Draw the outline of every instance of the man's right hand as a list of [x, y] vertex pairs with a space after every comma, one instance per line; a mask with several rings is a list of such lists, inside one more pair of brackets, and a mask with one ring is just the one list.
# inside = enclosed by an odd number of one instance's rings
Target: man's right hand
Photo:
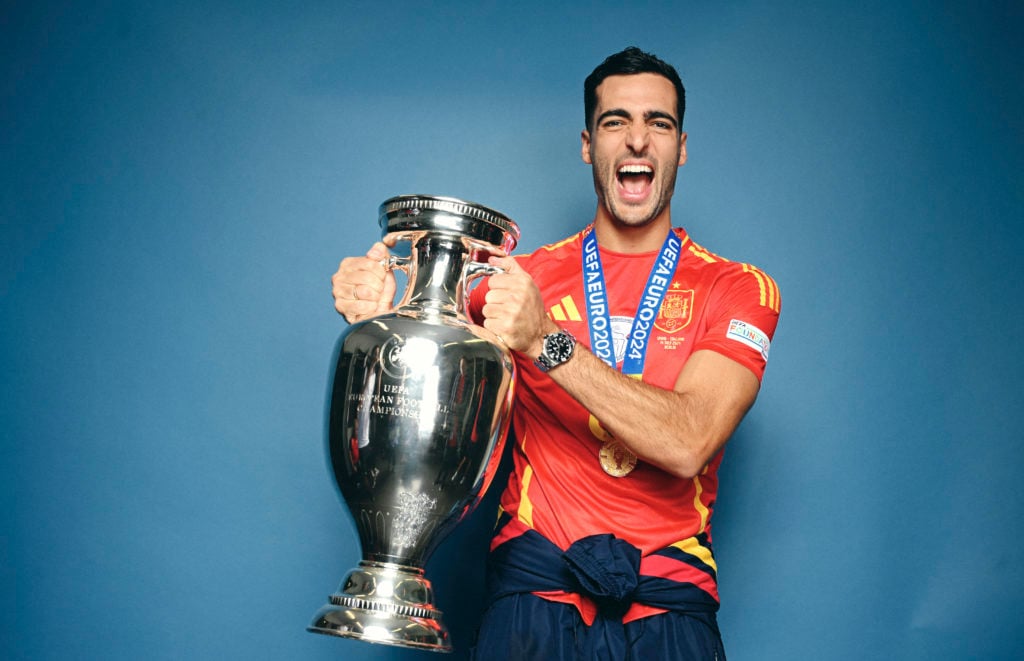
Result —
[[332, 277], [332, 293], [335, 300], [335, 308], [350, 324], [392, 311], [396, 287], [395, 275], [385, 266], [390, 256], [387, 246], [381, 242], [376, 242], [363, 257], [349, 257], [342, 260], [337, 271]]

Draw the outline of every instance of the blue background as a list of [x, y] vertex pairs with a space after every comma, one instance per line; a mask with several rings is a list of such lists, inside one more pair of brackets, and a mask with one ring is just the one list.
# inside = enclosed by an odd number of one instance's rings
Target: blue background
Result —
[[[592, 218], [594, 201], [589, 169], [579, 159], [583, 79], [604, 56], [634, 43], [678, 65], [688, 88], [689, 161], [680, 173], [673, 218], [709, 249], [773, 273], [783, 290], [783, 314], [759, 402], [728, 447], [715, 529], [723, 603], [721, 619], [730, 659], [1006, 659], [1019, 655], [1024, 587], [1021, 387], [1023, 310], [1021, 293], [1022, 93], [1019, 40], [1024, 22], [1019, 2], [609, 3], [305, 3], [13, 2], [0, 9], [2, 396], [0, 411], [0, 657], [12, 659], [425, 659], [426, 654], [309, 634], [303, 628], [359, 556], [353, 527], [328, 473], [323, 440], [324, 405], [334, 341], [344, 325], [330, 303], [329, 278], [341, 256], [362, 251], [377, 236], [376, 205], [391, 195], [414, 192], [460, 196], [497, 208], [521, 222], [524, 251], [571, 233]], [[480, 575], [493, 501], [436, 553], [428, 568], [463, 659], [480, 609]]]

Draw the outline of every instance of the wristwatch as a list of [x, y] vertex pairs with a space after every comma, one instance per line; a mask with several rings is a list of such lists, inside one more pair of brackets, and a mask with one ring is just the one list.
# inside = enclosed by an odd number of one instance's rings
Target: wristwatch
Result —
[[544, 336], [543, 341], [543, 349], [541, 355], [533, 362], [542, 372], [546, 372], [566, 362], [572, 357], [576, 343], [575, 337], [563, 328], [558, 331]]

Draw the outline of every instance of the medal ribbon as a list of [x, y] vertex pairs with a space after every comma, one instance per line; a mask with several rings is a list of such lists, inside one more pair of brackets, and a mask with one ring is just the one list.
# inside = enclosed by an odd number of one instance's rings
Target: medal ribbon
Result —
[[[647, 348], [653, 325], [679, 261], [682, 243], [674, 231], [670, 230], [648, 277], [630, 332], [621, 371], [628, 376], [639, 377], [643, 372]], [[583, 266], [585, 298], [592, 352], [612, 368], [617, 370], [607, 289], [596, 237], [596, 231], [592, 229], [583, 239]]]

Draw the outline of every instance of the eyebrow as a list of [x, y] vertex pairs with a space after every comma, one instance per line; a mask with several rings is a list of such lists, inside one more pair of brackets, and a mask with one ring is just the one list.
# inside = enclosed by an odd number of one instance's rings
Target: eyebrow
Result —
[[[653, 119], [663, 119], [671, 122], [674, 128], [678, 128], [678, 123], [675, 117], [668, 113], [662, 111], [652, 110], [644, 113], [644, 117], [645, 121], [649, 121]], [[632, 115], [627, 110], [620, 108], [613, 108], [604, 112], [597, 118], [596, 123], [599, 124], [607, 117], [620, 117], [626, 119], [632, 119]]]

